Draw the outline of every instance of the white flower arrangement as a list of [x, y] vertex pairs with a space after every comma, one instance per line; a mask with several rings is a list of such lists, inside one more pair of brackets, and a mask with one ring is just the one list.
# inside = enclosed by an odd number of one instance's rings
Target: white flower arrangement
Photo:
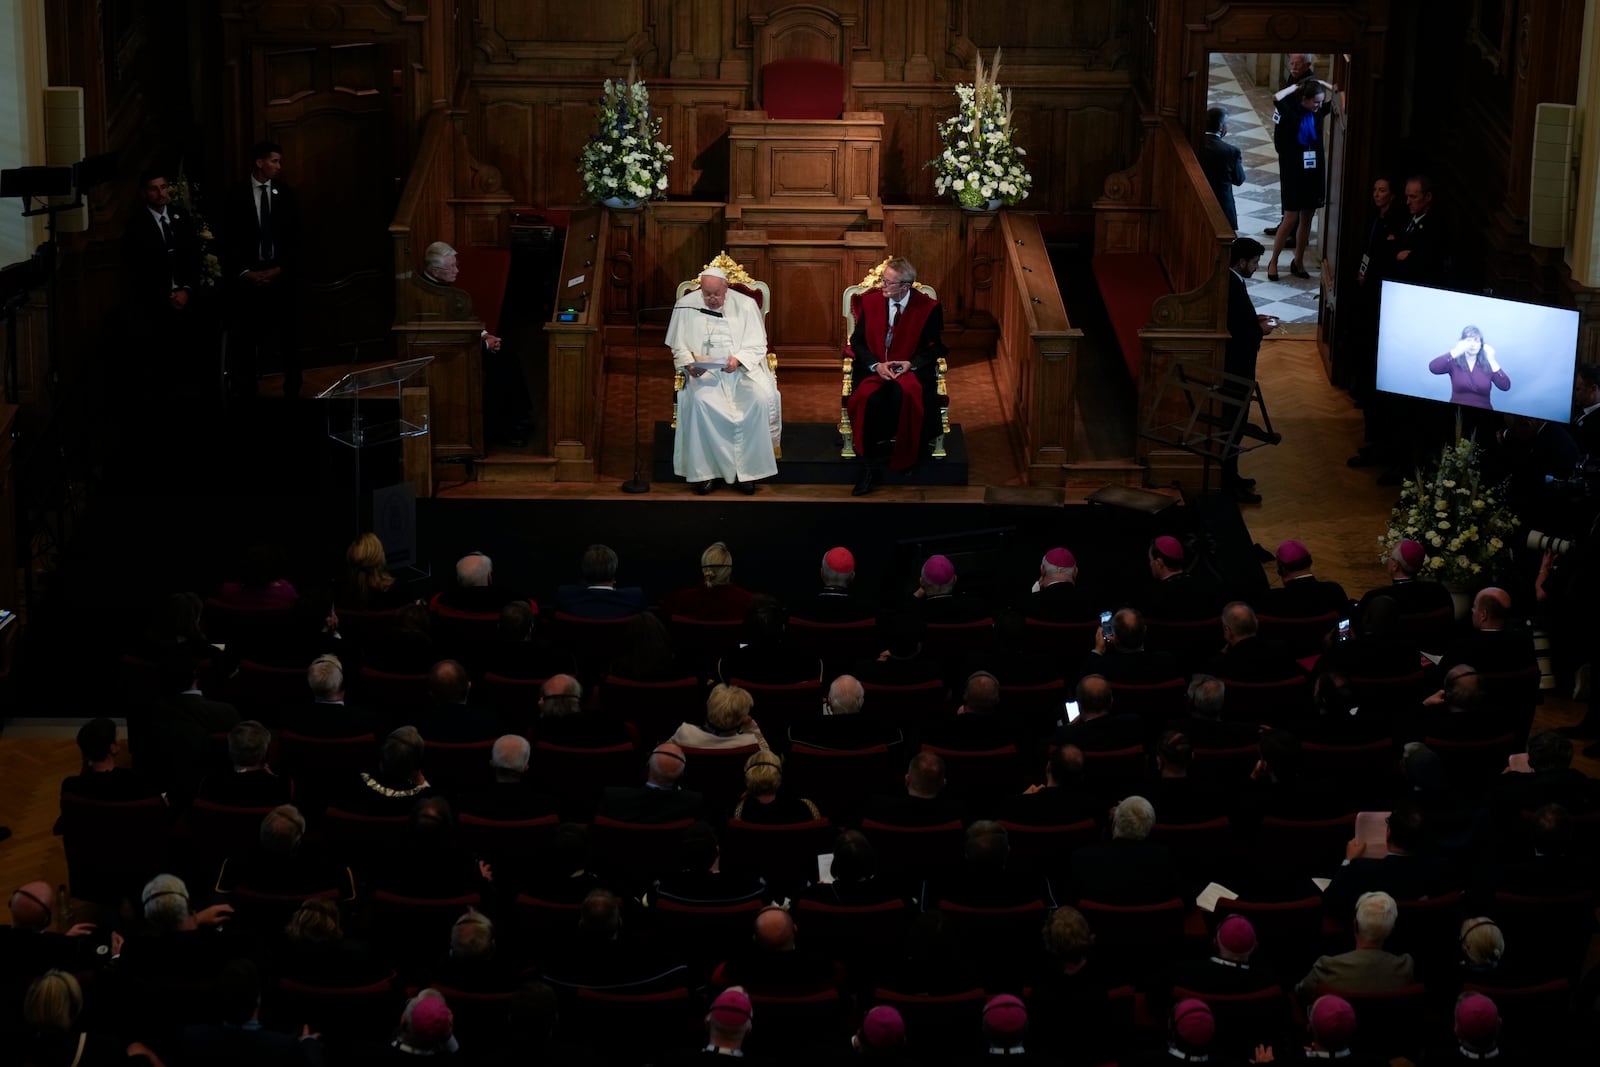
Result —
[[670, 147], [659, 140], [662, 122], [651, 115], [647, 88], [630, 72], [628, 80], [606, 81], [597, 108], [595, 131], [584, 146], [579, 162], [586, 195], [596, 203], [612, 197], [627, 200], [665, 199], [668, 184], [667, 165], [674, 158]]
[[1032, 178], [1022, 161], [1026, 151], [1012, 143], [1012, 108], [1009, 90], [1002, 93], [998, 85], [999, 49], [987, 77], [980, 56], [976, 59], [974, 84], [954, 86], [959, 102], [958, 112], [938, 126], [943, 149], [938, 157], [924, 164], [936, 171], [935, 188], [940, 195], [951, 194], [965, 207], [982, 207], [994, 199], [1010, 206], [1023, 200], [1031, 190]]
[[1444, 448], [1437, 469], [1404, 481], [1385, 536], [1379, 538], [1385, 557], [1394, 544], [1405, 538], [1422, 542], [1428, 553], [1420, 577], [1466, 587], [1483, 582], [1509, 561], [1509, 551], [1519, 519], [1502, 504], [1502, 487], [1487, 487], [1480, 484], [1477, 443], [1468, 437]]

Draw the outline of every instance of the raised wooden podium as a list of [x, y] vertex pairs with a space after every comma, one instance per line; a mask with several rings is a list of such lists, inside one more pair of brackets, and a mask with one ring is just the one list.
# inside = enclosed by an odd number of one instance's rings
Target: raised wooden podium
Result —
[[839, 119], [772, 119], [763, 111], [729, 112], [730, 188], [726, 217], [729, 228], [764, 228], [770, 230], [821, 230], [835, 234], [852, 229], [882, 229], [882, 215], [878, 184], [883, 116], [877, 112], [847, 112]]

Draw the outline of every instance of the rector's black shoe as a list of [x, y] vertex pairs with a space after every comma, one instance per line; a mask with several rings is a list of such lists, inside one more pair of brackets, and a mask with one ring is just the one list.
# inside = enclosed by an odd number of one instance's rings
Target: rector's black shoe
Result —
[[742, 495], [749, 496], [753, 495], [756, 490], [756, 485], [752, 482], [742, 480], [738, 480], [732, 484], [732, 488]]
[[873, 467], [869, 465], [863, 465], [857, 482], [851, 491], [853, 496], [863, 496], [872, 492], [877, 483], [876, 475]]
[[706, 495], [711, 492], [714, 484], [714, 480], [708, 480], [701, 482], [693, 483], [693, 492], [697, 495]]

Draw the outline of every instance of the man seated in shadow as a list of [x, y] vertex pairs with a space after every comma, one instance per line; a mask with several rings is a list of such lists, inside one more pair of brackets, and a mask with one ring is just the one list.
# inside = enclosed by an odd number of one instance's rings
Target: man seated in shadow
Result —
[[298, 1034], [265, 1027], [261, 1024], [262, 982], [256, 963], [247, 959], [235, 959], [226, 964], [210, 984], [207, 998], [216, 1008], [208, 1021], [191, 1023], [183, 1029], [179, 1050], [182, 1062], [195, 1063], [271, 1064], [317, 1066], [323, 1062], [322, 1038], [307, 1029]]
[[540, 792], [528, 775], [532, 749], [525, 737], [514, 734], [506, 734], [496, 739], [490, 753], [490, 764], [494, 780], [483, 788], [463, 795], [457, 804], [461, 814], [498, 821], [523, 821], [541, 818], [557, 812], [557, 804], [553, 798]]
[[1419, 804], [1411, 803], [1396, 807], [1389, 817], [1385, 848], [1380, 855], [1371, 855], [1364, 841], [1352, 840], [1346, 846], [1344, 862], [1323, 895], [1326, 910], [1333, 916], [1344, 915], [1362, 893], [1382, 891], [1399, 900], [1413, 900], [1461, 887], [1462, 881], [1444, 858], [1431, 852], [1427, 817]]
[[726, 684], [738, 680], [764, 685], [782, 685], [805, 682], [822, 682], [823, 664], [817, 656], [797, 648], [787, 638], [787, 614], [780, 602], [771, 596], [762, 595], [755, 597], [745, 615], [745, 645], [731, 649], [721, 656], [717, 664], [717, 678]]
[[977, 908], [1002, 908], [1038, 901], [1048, 909], [1055, 907], [1055, 898], [1047, 878], [1013, 869], [1009, 864], [1010, 846], [1008, 831], [998, 821], [978, 820], [966, 829], [964, 845], [964, 863], [955, 872], [928, 880], [922, 888], [920, 903], [922, 910], [934, 910], [948, 903]]
[[1234, 601], [1226, 605], [1221, 615], [1224, 648], [1211, 659], [1204, 672], [1228, 681], [1252, 683], [1283, 681], [1304, 677], [1304, 671], [1281, 643], [1259, 635], [1259, 625], [1255, 612], [1243, 601]]
[[1169, 681], [1182, 676], [1176, 659], [1171, 652], [1146, 650], [1147, 628], [1143, 614], [1136, 609], [1122, 608], [1113, 615], [1113, 635], [1108, 641], [1100, 629], [1096, 628], [1093, 649], [1078, 666], [1076, 678], [1091, 674], [1098, 675], [1113, 683], [1147, 685]]
[[1473, 601], [1470, 619], [1471, 631], [1452, 643], [1442, 656], [1438, 666], [1443, 672], [1461, 663], [1472, 663], [1481, 673], [1496, 675], [1538, 671], [1532, 637], [1524, 630], [1508, 628], [1513, 621], [1511, 595], [1501, 588], [1487, 587], [1477, 593]]
[[169, 794], [180, 805], [192, 798], [204, 768], [208, 765], [208, 737], [226, 732], [239, 722], [240, 714], [233, 705], [207, 698], [198, 685], [196, 662], [189, 653], [179, 650], [165, 658], [158, 669], [163, 695], [150, 705], [143, 716], [129, 715], [129, 741], [136, 769]]
[[346, 701], [345, 672], [340, 658], [332, 655], [322, 655], [313, 660], [307, 669], [307, 682], [310, 699], [279, 709], [273, 724], [279, 729], [310, 737], [325, 739], [356, 737], [379, 733], [379, 721], [375, 713]]
[[1145, 727], [1143, 719], [1135, 714], [1113, 714], [1114, 694], [1109, 683], [1103, 676], [1092, 674], [1084, 677], [1078, 682], [1075, 695], [1079, 713], [1077, 720], [1063, 725], [1055, 732], [1054, 743], [1058, 745], [1073, 745], [1087, 752], [1117, 751], [1144, 744]]
[[603, 544], [593, 544], [586, 549], [581, 560], [581, 584], [561, 585], [557, 595], [557, 610], [566, 614], [588, 619], [616, 619], [625, 618], [643, 611], [646, 605], [645, 593], [638, 587], [621, 587], [617, 585], [618, 557], [614, 550]]
[[1421, 670], [1423, 662], [1416, 640], [1401, 624], [1399, 603], [1391, 597], [1383, 595], [1368, 599], [1363, 614], [1353, 619], [1350, 639], [1333, 641], [1318, 662], [1318, 669], [1339, 671], [1353, 678], [1389, 679], [1405, 677]]
[[1097, 610], [1079, 584], [1079, 568], [1074, 554], [1065, 547], [1050, 548], [1041, 559], [1039, 577], [1030, 593], [1018, 602], [1017, 608], [1026, 618], [1058, 623], [1088, 622], [1097, 616]]
[[538, 742], [573, 748], [609, 748], [632, 743], [632, 736], [625, 723], [595, 711], [584, 711], [582, 685], [575, 676], [562, 674], [549, 677], [542, 686], [538, 706], [538, 718], [533, 728]]
[[1226, 696], [1226, 683], [1211, 675], [1202, 673], [1194, 675], [1188, 686], [1186, 694], [1191, 713], [1181, 718], [1170, 721], [1171, 728], [1186, 735], [1194, 748], [1211, 749], [1231, 749], [1252, 746], [1259, 742], [1260, 730], [1258, 724], [1236, 721], [1226, 721], [1222, 718]]
[[1317, 579], [1312, 571], [1312, 558], [1308, 548], [1301, 541], [1289, 540], [1278, 545], [1274, 558], [1281, 586], [1261, 594], [1254, 605], [1260, 614], [1274, 618], [1307, 619], [1334, 613], [1347, 616], [1351, 602], [1339, 583]]
[[117, 758], [121, 751], [117, 725], [113, 719], [96, 717], [79, 728], [76, 738], [82, 759], [81, 773], [62, 780], [60, 794], [87, 800], [117, 802], [134, 801], [156, 796], [164, 797], [155, 781], [135, 770], [117, 766]]
[[1578, 837], [1572, 814], [1563, 805], [1551, 803], [1536, 809], [1528, 822], [1526, 842], [1509, 849], [1505, 859], [1486, 861], [1476, 875], [1476, 889], [1485, 909], [1493, 908], [1493, 894], [1498, 892], [1523, 896], [1544, 897], [1591, 893], [1600, 881], [1600, 866], [1592, 853]]
[[686, 757], [683, 749], [676, 744], [666, 742], [657, 746], [647, 761], [647, 776], [645, 784], [637, 787], [609, 786], [603, 789], [596, 813], [620, 821], [634, 823], [668, 823], [683, 819], [698, 819], [704, 816], [703, 798], [699, 792], [680, 789], [679, 783], [686, 768]]
[[1177, 538], [1162, 535], [1151, 542], [1147, 554], [1151, 578], [1137, 598], [1137, 604], [1146, 618], [1162, 621], [1203, 620], [1216, 616], [1221, 602], [1220, 593], [1213, 579], [1189, 572], [1189, 561], [1182, 543]]
[[516, 599], [514, 595], [494, 586], [493, 560], [484, 553], [474, 551], [460, 558], [455, 565], [456, 586], [435, 595], [432, 606], [479, 615], [497, 614], [507, 602]]
[[1485, 680], [1471, 664], [1458, 664], [1446, 672], [1440, 689], [1426, 698], [1407, 720], [1397, 725], [1396, 741], [1422, 741], [1431, 738], [1454, 741], [1484, 741], [1514, 732], [1513, 716], [1495, 701], [1485, 685]]
[[1338, 669], [1318, 670], [1313, 683], [1311, 711], [1290, 721], [1286, 726], [1305, 742], [1331, 746], [1356, 746], [1386, 739], [1391, 736], [1393, 725], [1391, 718], [1382, 707], [1363, 703], [1351, 679]]
[[960, 801], [944, 792], [947, 784], [944, 760], [936, 754], [923, 751], [911, 758], [905, 778], [905, 794], [896, 796], [879, 795], [868, 799], [863, 812], [863, 820], [895, 826], [934, 826], [954, 821], [966, 824], [968, 814]]
[[926, 624], [956, 624], [976, 622], [992, 616], [992, 609], [982, 598], [957, 591], [959, 579], [953, 562], [944, 555], [937, 554], [929, 557], [920, 570], [918, 585], [912, 594], [913, 599], [909, 609], [919, 615]]
[[402, 726], [390, 732], [380, 745], [377, 770], [370, 772], [360, 772], [355, 781], [336, 802], [335, 806], [354, 813], [375, 816], [410, 816], [417, 800], [433, 795], [433, 788], [423, 775], [424, 738], [413, 726]]
[[[912, 686], [944, 681], [944, 666], [936, 659], [924, 653], [925, 624], [919, 616], [908, 612], [897, 612], [887, 618], [884, 629], [885, 649], [874, 658], [858, 661], [850, 672], [867, 686]], [[939, 698], [935, 696], [929, 703], [936, 704]]]
[[1104, 812], [1091, 793], [1084, 778], [1084, 755], [1081, 749], [1069, 744], [1057, 746], [1051, 751], [1046, 764], [1044, 785], [1032, 784], [1022, 793], [1002, 800], [996, 810], [996, 818], [1003, 822], [1035, 826], [1060, 826], [1103, 817]]
[[1385, 950], [1384, 946], [1393, 932], [1399, 913], [1395, 900], [1385, 892], [1367, 892], [1357, 900], [1354, 907], [1354, 949], [1342, 954], [1321, 956], [1295, 987], [1295, 992], [1302, 1004], [1310, 1004], [1323, 989], [1344, 993], [1378, 993], [1398, 989], [1413, 983], [1415, 974], [1414, 962], [1409, 954], [1396, 955]]
[[682, 963], [660, 952], [649, 939], [632, 936], [627, 930], [621, 898], [605, 888], [595, 888], [583, 899], [575, 927], [564, 937], [556, 939], [545, 951], [542, 979], [559, 990], [572, 991], [583, 988], [632, 993], [656, 992], [689, 984], [688, 970]]
[[1194, 761], [1194, 748], [1186, 734], [1170, 729], [1163, 734], [1155, 751], [1156, 777], [1147, 783], [1145, 790], [1148, 798], [1169, 824], [1189, 824], [1205, 822], [1228, 816], [1230, 806], [1228, 798], [1214, 782], [1193, 777], [1190, 772]]
[[1187, 960], [1172, 967], [1168, 977], [1155, 985], [1152, 992], [1158, 992], [1151, 1005], [1152, 1013], [1164, 1013], [1170, 990], [1180, 988], [1202, 996], [1237, 996], [1278, 989], [1280, 984], [1269, 965], [1252, 959], [1258, 946], [1256, 932], [1252, 923], [1244, 915], [1230, 914], [1217, 925], [1212, 941], [1214, 952], [1206, 959]]
[[447, 953], [428, 970], [428, 984], [433, 987], [479, 994], [502, 994], [512, 992], [521, 983], [525, 964], [516, 954], [502, 951], [492, 918], [473, 907], [469, 907], [452, 925]]
[[578, 665], [571, 652], [546, 640], [536, 632], [537, 615], [527, 601], [518, 600], [506, 603], [500, 610], [495, 642], [479, 651], [484, 673], [520, 680], [546, 679], [558, 674], [576, 674]]
[[1241, 807], [1252, 821], [1268, 816], [1286, 820], [1305, 821], [1335, 818], [1357, 812], [1380, 791], [1371, 787], [1313, 776], [1305, 772], [1301, 740], [1288, 730], [1273, 728], [1260, 733], [1259, 758], [1250, 775], [1249, 783], [1239, 798]]
[[1028, 1002], [1032, 1017], [1029, 1048], [1040, 1053], [1049, 1062], [1071, 1067], [1087, 1067], [1116, 1061], [1112, 1029], [1104, 1024], [1110, 1009], [1108, 993], [1118, 982], [1094, 951], [1094, 937], [1084, 916], [1070, 905], [1057, 908], [1045, 923], [1042, 936], [1046, 960], [1032, 984]]
[[217, 891], [229, 895], [241, 889], [288, 898], [307, 899], [331, 890], [344, 902], [356, 897], [356, 884], [351, 869], [329, 859], [305, 844], [306, 819], [297, 807], [285, 804], [275, 808], [261, 819], [257, 849], [225, 860], [216, 879]]
[[[1063, 665], [1056, 657], [1030, 647], [1031, 635], [1025, 617], [1018, 611], [1008, 609], [996, 615], [992, 643], [986, 643], [964, 655], [947, 657], [954, 669], [947, 670], [946, 680], [952, 691], [961, 688], [967, 678], [978, 672], [985, 672], [999, 679], [1002, 685], [1010, 688], [1047, 686], [1055, 683], [1062, 699], [1066, 696]], [[1017, 722], [1022, 731], [1047, 734], [1049, 729], [1035, 729], [1047, 724]], [[1060, 711], [1053, 709], [1047, 725], [1053, 728]]]
[[901, 730], [889, 723], [882, 722], [865, 708], [866, 694], [860, 682], [854, 676], [846, 674], [835, 678], [829, 687], [826, 701], [821, 713], [795, 722], [789, 729], [789, 744], [831, 751], [853, 751], [879, 746], [899, 746], [903, 740]]
[[720, 869], [720, 846], [716, 832], [710, 824], [701, 819], [683, 831], [671, 870], [656, 880], [647, 898], [651, 903], [666, 900], [689, 906], [728, 906], [766, 898], [768, 889], [766, 881], [759, 875], [727, 872]]
[[823, 623], [844, 623], [876, 618], [878, 611], [877, 604], [852, 587], [856, 577], [856, 562], [853, 553], [847, 548], [840, 546], [829, 550], [822, 559], [819, 571], [821, 587], [816, 594], [793, 603], [792, 617]]
[[1453, 601], [1448, 590], [1441, 583], [1417, 577], [1422, 572], [1427, 557], [1426, 548], [1418, 541], [1407, 539], [1398, 542], [1391, 551], [1385, 563], [1391, 584], [1373, 588], [1364, 594], [1356, 609], [1356, 618], [1363, 618], [1372, 601], [1381, 595], [1395, 600], [1400, 616], [1411, 616], [1436, 613], [1448, 617], [1454, 613]]
[[290, 779], [276, 775], [267, 763], [272, 738], [271, 733], [260, 723], [253, 719], [236, 724], [229, 733], [227, 744], [231, 770], [225, 773], [212, 773], [200, 782], [197, 797], [219, 805], [242, 808], [263, 808], [292, 803], [294, 796], [294, 782]]
[[108, 930], [103, 936], [95, 923], [78, 923], [58, 932], [52, 929], [59, 917], [64, 924], [66, 916], [58, 916], [55, 892], [46, 881], [34, 881], [16, 888], [9, 898], [10, 926], [0, 926], [0, 994], [13, 996], [11, 1005], [19, 1005], [29, 982], [50, 969], [62, 969], [76, 974], [94, 970], [109, 963], [120, 950], [122, 935]]
[[921, 732], [921, 742], [939, 748], [965, 752], [985, 752], [1016, 743], [1019, 739], [1016, 724], [1006, 720], [1002, 714], [1000, 687], [995, 675], [980, 670], [966, 679], [962, 703], [953, 714], [943, 716], [928, 723]]
[[493, 740], [503, 732], [505, 725], [498, 715], [486, 708], [474, 706], [471, 701], [472, 682], [464, 666], [456, 660], [446, 659], [435, 663], [430, 670], [427, 683], [430, 700], [429, 710], [411, 716], [413, 723], [424, 736], [435, 742], [456, 743], [473, 743]]
[[769, 996], [803, 996], [836, 987], [841, 969], [828, 957], [800, 943], [797, 924], [784, 907], [770, 904], [755, 916], [751, 941], [748, 946], [730, 956], [713, 974], [713, 984], [742, 986], [754, 994]]
[[1147, 799], [1136, 795], [1123, 799], [1111, 812], [1111, 840], [1108, 844], [1084, 846], [1074, 850], [1069, 861], [1072, 900], [1088, 900], [1115, 905], [1157, 904], [1179, 896], [1180, 888], [1177, 869], [1169, 848], [1147, 840], [1156, 821], [1156, 811]]
[[1534, 811], [1549, 804], [1558, 804], [1572, 813], [1593, 811], [1600, 796], [1596, 781], [1572, 767], [1573, 749], [1571, 740], [1554, 730], [1538, 730], [1530, 734], [1527, 745], [1527, 772], [1510, 770], [1497, 776], [1490, 787], [1488, 799], [1491, 811], [1511, 830], [1520, 819], [1521, 813]]

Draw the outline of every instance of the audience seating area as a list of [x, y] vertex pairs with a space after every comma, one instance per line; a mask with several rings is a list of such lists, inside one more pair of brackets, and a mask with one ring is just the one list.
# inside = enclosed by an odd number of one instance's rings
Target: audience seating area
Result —
[[[1021, 646], [1033, 662], [1060, 667], [1053, 681], [1000, 688], [989, 731], [950, 730], [968, 697], [950, 665], [1017, 662], [986, 622], [930, 635], [935, 682], [867, 686], [861, 716], [896, 740], [849, 750], [796, 742], [822, 723], [828, 681], [884, 644], [877, 625], [793, 625], [785, 644], [827, 658], [826, 676], [805, 682], [743, 680], [767, 745], [783, 762], [779, 800], [811, 799], [822, 817], [773, 824], [746, 794], [745, 765], [755, 741], [658, 755], [681, 722], [699, 725], [722, 658], [744, 643], [744, 625], [677, 617], [662, 621], [682, 668], [646, 680], [612, 675], [634, 632], [627, 619], [601, 622], [546, 611], [533, 637], [552, 661], [571, 660], [585, 683], [576, 721], [550, 717], [544, 677], [515, 677], [490, 627], [436, 618], [431, 645], [410, 670], [393, 658], [402, 615], [371, 614], [338, 643], [350, 704], [371, 725], [348, 735], [320, 728], [304, 666], [330, 637], [294, 609], [232, 625], [234, 644], [197, 668], [206, 697], [228, 702], [272, 730], [268, 761], [305, 819], [293, 852], [271, 852], [263, 825], [273, 806], [238, 808], [205, 797], [209, 780], [233, 777], [227, 734], [212, 733], [186, 786], [148, 776], [172, 737], [166, 663], [139, 652], [124, 659], [134, 776], [169, 799], [88, 800], [64, 791], [61, 817], [76, 921], [98, 921], [129, 939], [117, 965], [79, 967], [95, 1024], [181, 1064], [182, 1026], [211, 1017], [207, 977], [230, 958], [251, 958], [263, 977], [262, 1020], [294, 1034], [306, 1023], [322, 1034], [332, 1063], [359, 1063], [390, 1039], [406, 996], [431, 985], [448, 999], [465, 1062], [489, 1062], [492, 1050], [562, 1046], [620, 1067], [704, 1044], [703, 1016], [720, 983], [746, 986], [759, 1019], [746, 1048], [786, 1064], [844, 1051], [868, 1008], [892, 1004], [905, 1020], [911, 1062], [936, 1063], [975, 1041], [986, 996], [1011, 992], [1040, 1014], [1030, 1031], [1044, 1062], [1114, 1063], [1165, 1044], [1172, 1000], [1191, 995], [1211, 1004], [1220, 1052], [1300, 1048], [1309, 1001], [1295, 989], [1320, 956], [1350, 951], [1354, 892], [1390, 888], [1399, 912], [1390, 947], [1413, 954], [1418, 983], [1378, 993], [1341, 989], [1358, 1016], [1357, 1047], [1387, 1057], [1447, 1045], [1456, 993], [1481, 988], [1501, 1007], [1508, 1049], [1537, 1050], [1550, 1063], [1583, 1044], [1571, 991], [1594, 985], [1581, 971], [1596, 919], [1594, 791], [1562, 781], [1559, 827], [1537, 791], [1508, 789], [1498, 772], [1529, 740], [1509, 704], [1482, 712], [1506, 729], [1427, 741], [1438, 761], [1426, 767], [1403, 750], [1423, 678], [1355, 684], [1384, 732], [1370, 741], [1332, 742], [1311, 682], [1230, 684], [1218, 729], [1261, 726], [1260, 742], [1175, 747], [1168, 730], [1196, 728], [1184, 682], [1113, 686], [1112, 713], [1132, 719], [1139, 742], [1098, 744], [1057, 724], [1093, 628], [1036, 623]], [[1217, 923], [1236, 914], [1253, 924], [1260, 990], [1182, 989], [1174, 976], [1215, 953]], [[229, 904], [221, 925], [164, 933], [139, 920], [141, 887], [161, 873], [182, 876], [193, 912]], [[384, 780], [379, 755], [391, 730], [406, 724], [423, 731], [422, 783], [377, 810], [357, 774]], [[700, 799], [671, 818], [636, 822], [608, 813], [608, 795], [644, 785], [648, 760]], [[475, 680], [468, 706], [442, 708], [430, 695], [426, 659], [456, 658]], [[312, 946], [284, 931], [305, 900], [333, 901], [343, 928]], [[1347, 852], [1359, 811], [1391, 812], [1391, 859]], [[794, 954], [779, 962], [751, 935], [771, 903], [796, 917]], [[1190, 656], [1213, 621], [1149, 626], [1151, 651]], [[1467, 961], [1462, 922], [1482, 915], [1503, 933], [1503, 959]], [[532, 751], [526, 775], [490, 765], [498, 736], [525, 737]], [[1064, 950], [1047, 932], [1068, 907], [1082, 915], [1094, 943]], [[1074, 1059], [1077, 1040], [1059, 1024], [1064, 996], [1104, 1058]], [[489, 943], [460, 940], [471, 909], [493, 924]], [[527, 1008], [530, 982], [555, 998], [550, 1019]], [[610, 939], [580, 933], [580, 922], [621, 922]], [[1149, 797], [1155, 817], [1140, 826], [1126, 797]], [[1226, 888], [1213, 911], [1195, 905], [1209, 882]], [[605, 889], [618, 899], [609, 919], [592, 891]]]

